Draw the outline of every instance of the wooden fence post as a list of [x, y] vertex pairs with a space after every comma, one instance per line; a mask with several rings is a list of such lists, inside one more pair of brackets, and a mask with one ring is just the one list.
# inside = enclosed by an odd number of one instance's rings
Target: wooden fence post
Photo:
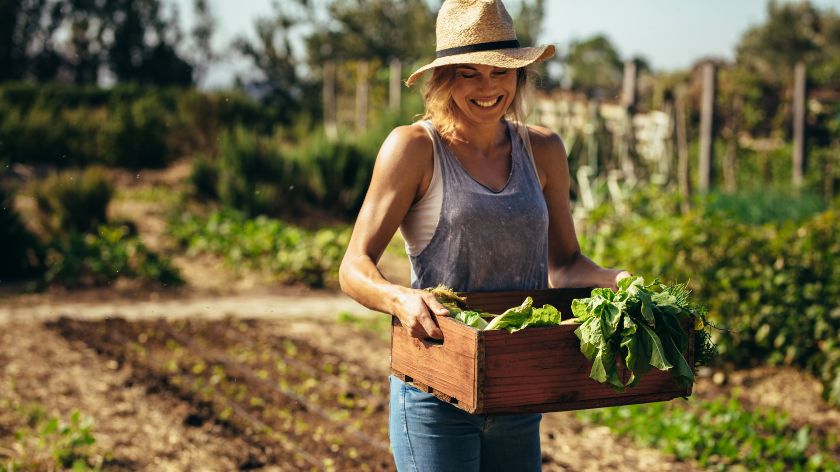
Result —
[[330, 139], [337, 139], [335, 95], [335, 64], [331, 61], [326, 61], [323, 67], [323, 87], [322, 91], [323, 105], [323, 115], [325, 132]]
[[634, 61], [628, 59], [624, 64], [623, 86], [621, 100], [622, 106], [629, 110], [631, 114], [635, 108], [636, 102], [637, 67]]
[[802, 185], [805, 169], [805, 135], [806, 81], [805, 66], [803, 62], [798, 62], [795, 67], [793, 115], [793, 135], [794, 133], [793, 155], [792, 182], [794, 189], [800, 189]]
[[724, 157], [723, 166], [724, 187], [727, 192], [733, 193], [737, 190], [738, 148], [739, 144], [738, 139], [740, 133], [741, 115], [743, 108], [743, 96], [737, 95], [733, 98], [728, 131], [726, 153]]
[[392, 110], [399, 110], [401, 102], [401, 89], [402, 83], [401, 60], [395, 58], [390, 61], [389, 70], [389, 108]]
[[368, 100], [369, 86], [368, 80], [369, 76], [369, 63], [366, 61], [357, 61], [356, 111], [356, 129], [361, 132], [367, 129], [367, 125]]
[[691, 192], [689, 174], [688, 140], [687, 136], [685, 110], [685, 99], [686, 92], [684, 87], [680, 87], [676, 90], [675, 119], [678, 156], [677, 175], [678, 183], [682, 200], [682, 209], [683, 213], [687, 213], [690, 209], [690, 198]]
[[713, 180], [713, 170], [712, 166], [713, 158], [714, 132], [714, 124], [713, 119], [714, 113], [715, 91], [715, 82], [716, 68], [713, 63], [708, 62], [702, 67], [703, 89], [701, 111], [701, 126], [698, 186], [701, 192], [706, 193], [709, 191]]

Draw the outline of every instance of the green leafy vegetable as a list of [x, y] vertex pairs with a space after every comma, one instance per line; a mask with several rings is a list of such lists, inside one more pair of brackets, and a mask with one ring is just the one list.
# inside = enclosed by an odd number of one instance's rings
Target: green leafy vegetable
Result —
[[[551, 326], [559, 325], [562, 319], [560, 311], [554, 306], [546, 304], [541, 307], [533, 307], [533, 299], [528, 296], [520, 306], [508, 309], [500, 315], [495, 315], [477, 310], [469, 309], [466, 303], [466, 299], [460, 296], [451, 289], [444, 286], [438, 286], [427, 290], [433, 293], [438, 301], [448, 309], [451, 316], [460, 321], [479, 330], [506, 329], [512, 333], [528, 327]], [[484, 318], [494, 318], [488, 323]]]
[[[604, 288], [593, 289], [591, 298], [573, 300], [572, 312], [581, 325], [575, 332], [580, 341], [580, 348], [585, 357], [592, 362], [590, 377], [602, 383], [608, 383], [618, 390], [637, 385], [641, 378], [653, 367], [663, 371], [670, 370], [680, 386], [687, 387], [694, 382], [694, 373], [683, 354], [689, 346], [689, 334], [681, 326], [682, 319], [695, 318], [695, 343], [703, 355], [704, 361], [711, 357], [714, 347], [708, 334], [704, 329], [705, 311], [690, 301], [690, 293], [684, 284], [666, 286], [655, 281], [646, 285], [642, 277], [621, 279], [617, 292]], [[621, 355], [630, 374], [626, 382], [619, 377], [616, 365], [616, 355]]]
[[482, 330], [488, 325], [488, 322], [483, 319], [481, 313], [476, 311], [465, 310], [461, 311], [454, 315], [454, 318], [468, 325], [477, 329]]

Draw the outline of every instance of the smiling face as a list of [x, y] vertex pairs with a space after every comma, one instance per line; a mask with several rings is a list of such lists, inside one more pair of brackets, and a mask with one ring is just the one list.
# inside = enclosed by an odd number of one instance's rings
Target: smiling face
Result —
[[467, 120], [476, 123], [498, 122], [507, 112], [517, 93], [517, 70], [483, 65], [469, 64], [463, 64], [455, 66], [453, 85], [451, 91], [451, 97], [462, 117]]

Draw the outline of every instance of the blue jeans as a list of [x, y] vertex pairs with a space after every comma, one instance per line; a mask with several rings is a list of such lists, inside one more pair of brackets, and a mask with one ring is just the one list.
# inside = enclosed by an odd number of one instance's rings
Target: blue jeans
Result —
[[501, 415], [473, 415], [403, 382], [393, 375], [389, 377], [390, 387], [390, 410], [389, 433], [391, 446], [398, 471], [403, 472], [480, 472], [498, 471], [513, 472], [541, 471], [541, 462], [539, 426], [542, 414]]

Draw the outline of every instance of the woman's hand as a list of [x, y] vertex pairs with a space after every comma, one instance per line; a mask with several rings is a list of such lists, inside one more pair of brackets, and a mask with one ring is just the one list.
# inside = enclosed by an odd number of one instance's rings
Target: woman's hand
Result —
[[432, 315], [445, 316], [449, 314], [448, 310], [438, 301], [432, 293], [422, 290], [405, 288], [400, 291], [396, 298], [392, 314], [397, 317], [402, 325], [412, 337], [420, 339], [430, 338], [443, 339], [443, 334]]

